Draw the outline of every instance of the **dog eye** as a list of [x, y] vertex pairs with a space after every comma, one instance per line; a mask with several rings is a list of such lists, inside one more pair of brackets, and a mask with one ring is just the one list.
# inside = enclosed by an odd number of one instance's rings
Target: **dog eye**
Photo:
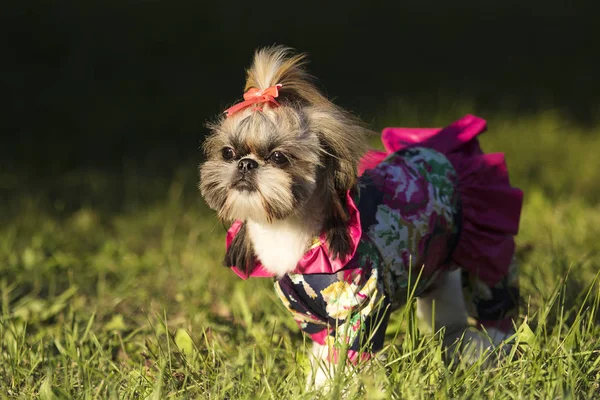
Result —
[[229, 161], [235, 158], [235, 152], [232, 148], [228, 147], [226, 147], [222, 149], [222, 156], [224, 160]]
[[269, 157], [270, 160], [276, 164], [280, 165], [285, 163], [287, 162], [287, 158], [286, 157], [283, 153], [279, 151], [274, 151]]

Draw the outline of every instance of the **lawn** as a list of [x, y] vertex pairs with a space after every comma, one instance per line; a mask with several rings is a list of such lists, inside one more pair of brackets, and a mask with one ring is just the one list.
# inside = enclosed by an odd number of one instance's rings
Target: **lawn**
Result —
[[[197, 187], [196, 160], [173, 166], [171, 176], [156, 177], [131, 165], [121, 173], [82, 169], [44, 181], [17, 172], [0, 174], [0, 297], [0, 396], [13, 399], [128, 398], [292, 399], [337, 396], [305, 389], [308, 344], [276, 298], [269, 279], [242, 281], [222, 265], [225, 229], [201, 200]], [[489, 369], [456, 367], [442, 363], [437, 337], [415, 333], [411, 309], [394, 315], [388, 329], [388, 359], [346, 383], [342, 377], [335, 383], [346, 388], [348, 398], [492, 398], [496, 399], [535, 398], [600, 398], [600, 295], [597, 275], [600, 268], [600, 161], [600, 126], [580, 126], [551, 111], [527, 117], [516, 117], [498, 112], [487, 116], [490, 130], [481, 138], [485, 151], [505, 151], [513, 182], [526, 192], [518, 245], [523, 303], [517, 338], [519, 355]], [[468, 104], [455, 106], [442, 113], [422, 113], [399, 102], [390, 104], [376, 125], [426, 126], [446, 124], [470, 111]]]

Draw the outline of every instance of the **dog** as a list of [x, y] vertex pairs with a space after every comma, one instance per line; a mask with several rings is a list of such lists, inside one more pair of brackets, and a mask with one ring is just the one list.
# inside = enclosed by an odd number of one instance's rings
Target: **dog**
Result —
[[[200, 193], [222, 222], [231, 224], [226, 237], [227, 250], [223, 263], [241, 277], [273, 277], [276, 292], [301, 329], [313, 339], [311, 382], [323, 387], [332, 368], [341, 360], [355, 364], [380, 352], [390, 313], [406, 305], [409, 293], [417, 297], [417, 315], [432, 330], [445, 329], [444, 345], [475, 359], [510, 336], [518, 308], [518, 288], [514, 248], [522, 202], [522, 191], [510, 186], [503, 154], [483, 154], [475, 137], [486, 129], [485, 121], [471, 114], [442, 129], [387, 128], [381, 137], [386, 151], [367, 150], [367, 138], [373, 134], [360, 120], [333, 103], [318, 90], [313, 77], [306, 72], [306, 57], [280, 45], [257, 50], [247, 75], [244, 97], [207, 126], [211, 132], [203, 144], [206, 159], [200, 166]], [[469, 321], [475, 321], [475, 329], [469, 329]]]

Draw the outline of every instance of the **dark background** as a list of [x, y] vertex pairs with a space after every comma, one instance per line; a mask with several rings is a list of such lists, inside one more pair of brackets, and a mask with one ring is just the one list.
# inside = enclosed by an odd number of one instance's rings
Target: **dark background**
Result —
[[158, 1], [65, 1], [13, 2], [2, 6], [0, 25], [2, 55], [0, 65], [1, 120], [0, 167], [26, 177], [36, 176], [55, 177], [75, 169], [96, 169], [117, 172], [132, 164], [151, 174], [171, 171], [183, 162], [192, 165], [201, 161], [199, 146], [206, 131], [203, 123], [241, 97], [246, 68], [257, 45], [285, 44], [310, 53], [310, 71], [318, 77], [327, 94], [380, 129], [378, 117], [390, 99], [400, 98], [412, 104], [434, 107], [440, 95], [473, 100], [473, 112], [501, 109], [520, 115], [550, 108], [561, 110], [567, 118], [584, 125], [597, 122], [600, 87], [596, 57], [600, 48], [599, 9], [593, 2], [525, 1], [346, 1], [342, 2]]

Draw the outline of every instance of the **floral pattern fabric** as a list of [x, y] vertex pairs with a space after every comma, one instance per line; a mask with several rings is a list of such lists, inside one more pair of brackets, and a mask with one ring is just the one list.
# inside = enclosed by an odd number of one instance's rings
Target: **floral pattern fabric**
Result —
[[276, 293], [302, 329], [320, 343], [329, 342], [338, 348], [346, 343], [353, 352], [375, 351], [381, 348], [389, 313], [405, 303], [410, 290], [416, 297], [423, 293], [443, 270], [451, 266], [450, 257], [459, 236], [460, 207], [458, 195], [455, 189], [457, 176], [451, 164], [441, 153], [426, 148], [411, 148], [390, 155], [376, 167], [366, 171], [360, 179], [354, 199], [360, 213], [362, 235], [355, 255], [341, 271], [333, 274], [290, 274], [275, 282]]

